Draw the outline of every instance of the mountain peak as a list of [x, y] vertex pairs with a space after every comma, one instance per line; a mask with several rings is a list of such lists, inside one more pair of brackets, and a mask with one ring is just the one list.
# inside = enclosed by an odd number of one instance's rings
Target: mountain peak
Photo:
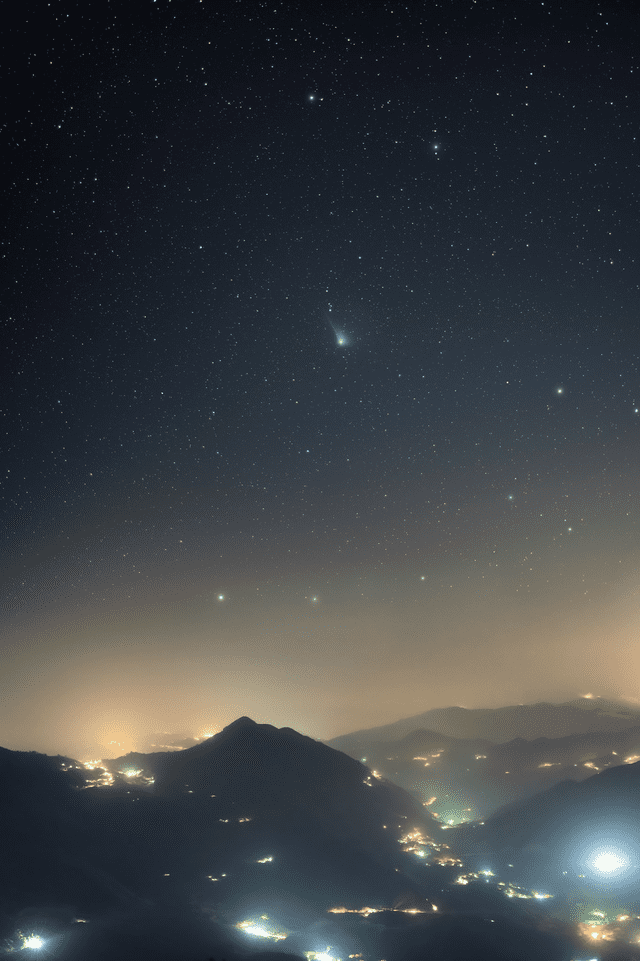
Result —
[[222, 729], [225, 731], [236, 731], [258, 727], [257, 723], [252, 719], [247, 716], [241, 716]]

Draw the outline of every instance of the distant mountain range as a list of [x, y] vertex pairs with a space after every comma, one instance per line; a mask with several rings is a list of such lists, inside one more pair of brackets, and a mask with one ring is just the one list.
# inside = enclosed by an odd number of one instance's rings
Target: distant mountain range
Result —
[[[499, 878], [479, 875], [475, 859], [495, 849], [492, 832], [458, 835], [471, 862], [461, 859], [451, 838], [424, 804], [356, 759], [301, 734], [240, 718], [214, 737], [182, 752], [135, 754], [88, 765], [69, 758], [0, 750], [0, 946], [53, 961], [192, 961], [276, 958], [275, 949], [312, 961], [354, 958], [408, 961], [428, 956], [447, 961], [471, 957], [476, 961], [528, 961], [543, 956], [550, 961], [576, 957], [582, 941], [570, 918], [551, 912], [513, 879], [515, 898]], [[624, 941], [616, 944], [616, 959], [639, 958], [640, 953]], [[440, 736], [427, 731], [406, 744], [434, 746]]]
[[[640, 713], [621, 704], [585, 698], [562, 705], [528, 705], [492, 710], [471, 711], [455, 708], [438, 710], [418, 716], [438, 723], [447, 731], [419, 728], [399, 737], [390, 738], [417, 720], [413, 718], [385, 727], [343, 736], [328, 742], [356, 758], [364, 758], [367, 764], [412, 793], [444, 822], [483, 819], [507, 803], [534, 795], [565, 779], [583, 780], [604, 769], [640, 759]], [[464, 737], [451, 731], [470, 731], [473, 717], [477, 719], [480, 736]], [[543, 733], [557, 730], [562, 719], [574, 733], [551, 737]], [[519, 732], [510, 740], [504, 739], [506, 730]], [[386, 736], [376, 739], [381, 730]]]
[[468, 709], [463, 707], [436, 708], [386, 725], [339, 736], [327, 741], [329, 745], [352, 755], [355, 751], [366, 748], [367, 744], [397, 741], [417, 730], [424, 729], [461, 739], [486, 739], [500, 744], [519, 737], [531, 740], [541, 737], [556, 738], [580, 733], [621, 731], [633, 726], [640, 726], [640, 706], [598, 698], [585, 697], [559, 704], [542, 702], [497, 708]]

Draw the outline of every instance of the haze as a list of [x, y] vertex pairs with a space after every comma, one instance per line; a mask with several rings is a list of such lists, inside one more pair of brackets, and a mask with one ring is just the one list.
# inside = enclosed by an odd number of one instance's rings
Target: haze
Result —
[[187, 743], [244, 715], [325, 738], [446, 705], [489, 706], [596, 695], [633, 698], [637, 693], [639, 412], [636, 41], [623, 9], [534, 4], [391, 8], [295, 8], [159, 3], [147, 7], [45, 8], [36, 31], [25, 21], [4, 36], [11, 80], [4, 86], [3, 203], [4, 326], [0, 745], [88, 758]]

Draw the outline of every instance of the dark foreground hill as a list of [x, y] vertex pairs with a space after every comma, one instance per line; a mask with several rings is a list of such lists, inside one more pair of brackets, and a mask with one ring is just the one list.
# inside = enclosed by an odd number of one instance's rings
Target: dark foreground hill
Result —
[[[539, 957], [566, 961], [577, 944], [573, 930], [557, 922], [553, 930], [532, 901], [512, 903], [496, 884], [456, 884], [463, 867], [434, 818], [406, 792], [376, 776], [359, 761], [289, 729], [280, 730], [242, 718], [208, 741], [180, 753], [129, 755], [90, 770], [70, 759], [7, 751], [0, 752], [0, 941], [7, 951], [68, 961], [203, 961], [210, 956], [228, 961], [283, 950], [299, 957], [305, 953], [392, 961], [431, 956], [447, 961], [460, 958], [524, 961]], [[42, 938], [42, 949], [29, 937]]]
[[498, 873], [507, 877], [510, 868], [524, 883], [553, 892], [558, 899], [563, 899], [577, 922], [603, 925], [593, 931], [640, 944], [640, 762], [608, 769], [580, 783], [572, 781], [563, 782], [535, 797], [506, 806], [481, 824], [463, 825], [451, 832], [452, 842], [469, 862], [488, 864]]

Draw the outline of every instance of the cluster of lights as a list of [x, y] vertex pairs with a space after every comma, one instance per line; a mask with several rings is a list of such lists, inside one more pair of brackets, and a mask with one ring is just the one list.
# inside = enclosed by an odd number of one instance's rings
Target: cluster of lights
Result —
[[578, 930], [581, 936], [592, 941], [602, 941], [606, 942], [617, 941], [622, 941], [629, 944], [637, 944], [640, 931], [640, 916], [626, 914], [622, 914], [610, 921], [602, 911], [591, 911], [591, 920], [578, 924]]
[[405, 909], [384, 907], [367, 907], [356, 909], [352, 909], [341, 906], [328, 909], [328, 913], [339, 914], [351, 913], [367, 917], [372, 914], [384, 912], [399, 913], [404, 913], [413, 915], [437, 912], [438, 910], [437, 905], [431, 904], [430, 908], [409, 908]]
[[[305, 957], [310, 961], [341, 961], [341, 959], [333, 956], [329, 953], [332, 949], [329, 945], [324, 952], [318, 952], [312, 951], [304, 952]], [[363, 957], [362, 953], [358, 953], [354, 954], [350, 954], [348, 959], [362, 959]]]
[[[528, 890], [509, 882], [497, 882], [497, 887], [507, 898], [515, 898], [525, 900], [547, 900], [553, 897], [553, 895], [533, 890]], [[461, 885], [467, 885], [473, 881], [485, 880], [488, 884], [490, 878], [496, 877], [493, 871], [487, 869], [477, 872], [470, 872], [459, 875], [454, 883]]]
[[90, 760], [88, 761], [83, 761], [82, 765], [85, 770], [92, 771], [100, 771], [101, 773], [96, 777], [91, 779], [87, 779], [85, 787], [102, 787], [111, 786], [114, 782], [114, 775], [106, 768], [101, 760]]
[[24, 950], [39, 950], [44, 948], [45, 942], [40, 936], [33, 934], [27, 936], [23, 936], [21, 947]]
[[428, 756], [417, 756], [412, 759], [415, 761], [422, 761], [425, 767], [429, 767], [431, 763], [431, 759], [436, 759], [440, 757], [443, 751], [438, 752], [440, 753], [435, 753]]
[[404, 853], [412, 853], [421, 858], [425, 858], [430, 852], [435, 852], [438, 856], [434, 858], [436, 864], [445, 865], [455, 865], [462, 866], [462, 861], [451, 854], [449, 845], [442, 843], [438, 843], [429, 837], [424, 835], [419, 829], [414, 829], [404, 834], [399, 838], [399, 842], [403, 847]]
[[149, 786], [155, 783], [155, 778], [152, 776], [147, 774], [141, 769], [127, 769], [118, 771], [118, 773], [123, 775], [129, 782]]
[[332, 956], [329, 952], [333, 949], [329, 945], [324, 952], [320, 952], [310, 951], [304, 952], [305, 957], [310, 961], [342, 961], [342, 959]]
[[264, 923], [269, 921], [268, 915], [261, 915], [259, 919], [250, 919], [240, 922], [235, 925], [236, 928], [251, 936], [276, 941], [284, 940], [288, 937], [288, 932], [279, 930], [271, 923]]

